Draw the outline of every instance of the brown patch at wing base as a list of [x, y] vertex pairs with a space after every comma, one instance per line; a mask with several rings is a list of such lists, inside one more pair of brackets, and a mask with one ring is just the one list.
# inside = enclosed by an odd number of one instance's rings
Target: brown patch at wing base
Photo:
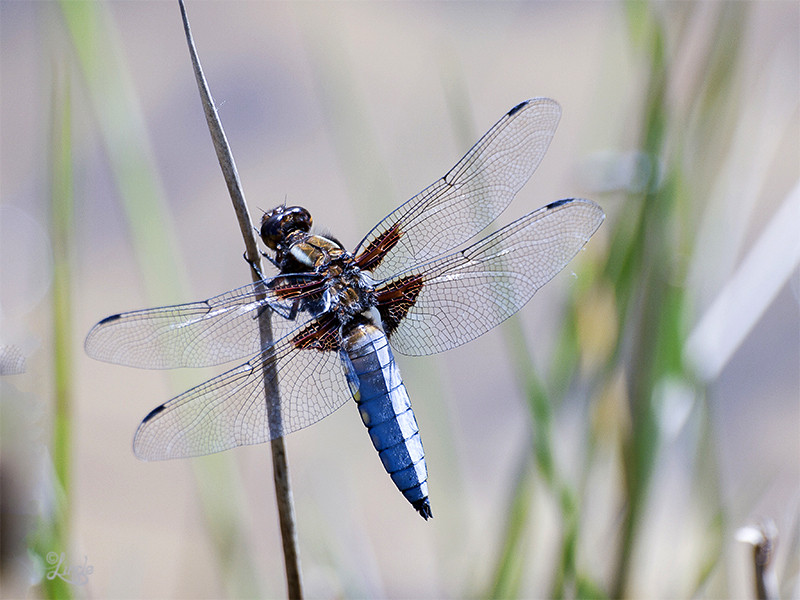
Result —
[[316, 321], [311, 323], [305, 327], [293, 338], [292, 342], [298, 349], [305, 350], [317, 350], [323, 352], [336, 352], [340, 349], [338, 320], [332, 315], [328, 315], [322, 317]]
[[361, 270], [370, 271], [379, 265], [388, 252], [397, 244], [402, 235], [402, 231], [398, 222], [370, 243], [368, 247], [356, 257], [355, 261], [357, 265]]
[[390, 336], [414, 304], [424, 284], [422, 276], [411, 276], [390, 282], [386, 287], [375, 292], [376, 305], [381, 317], [386, 335]]
[[310, 296], [322, 294], [323, 283], [320, 277], [307, 278], [289, 277], [279, 277], [273, 279], [272, 288], [276, 296], [281, 299], [288, 300], [294, 299], [303, 296]]

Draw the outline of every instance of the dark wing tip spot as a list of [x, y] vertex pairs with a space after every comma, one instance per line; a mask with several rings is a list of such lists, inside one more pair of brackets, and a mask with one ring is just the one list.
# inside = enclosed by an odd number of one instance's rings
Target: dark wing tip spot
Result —
[[547, 205], [546, 209], [552, 209], [572, 202], [574, 200], [570, 199], [562, 199], [553, 202]]
[[122, 316], [122, 314], [116, 314], [105, 318], [100, 321], [97, 325], [98, 326], [104, 325], [115, 321], [120, 319]]
[[151, 420], [159, 414], [165, 410], [165, 405], [161, 405], [154, 409], [143, 419], [142, 424], [146, 423]]
[[425, 520], [433, 517], [429, 499], [427, 496], [423, 498], [412, 503], [413, 506]]
[[524, 108], [529, 102], [530, 101], [525, 101], [520, 103], [511, 109], [507, 114], [508, 116], [512, 116]]

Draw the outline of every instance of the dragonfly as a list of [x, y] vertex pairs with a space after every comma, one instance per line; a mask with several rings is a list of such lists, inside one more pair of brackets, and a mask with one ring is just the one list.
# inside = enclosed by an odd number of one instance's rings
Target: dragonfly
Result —
[[[522, 101], [503, 116], [448, 173], [382, 219], [350, 253], [330, 234], [312, 233], [312, 215], [303, 207], [282, 205], [264, 213], [258, 233], [278, 274], [200, 302], [116, 314], [97, 323], [88, 334], [84, 347], [90, 357], [119, 365], [149, 369], [210, 366], [247, 358], [246, 362], [165, 402], [147, 414], [135, 433], [133, 448], [137, 458], [147, 461], [192, 457], [265, 442], [301, 429], [328, 416], [353, 398], [382, 464], [396, 486], [424, 519], [432, 517], [425, 457], [417, 422], [393, 352], [415, 356], [429, 355], [460, 346], [484, 334], [520, 310], [542, 286], [562, 270], [584, 246], [606, 218], [600, 206], [586, 199], [560, 199], [528, 214], [473, 243], [468, 243], [502, 213], [540, 165], [561, 117], [560, 104], [546, 97]], [[271, 337], [261, 337], [263, 319], [271, 324]]]

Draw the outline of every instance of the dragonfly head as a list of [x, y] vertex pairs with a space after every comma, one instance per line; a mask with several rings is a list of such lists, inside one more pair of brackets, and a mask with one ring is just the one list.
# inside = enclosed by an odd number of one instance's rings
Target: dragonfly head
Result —
[[288, 207], [281, 205], [265, 213], [262, 217], [260, 235], [265, 245], [272, 250], [277, 250], [282, 241], [293, 232], [298, 231], [306, 233], [310, 231], [312, 224], [312, 217], [306, 209], [301, 207]]

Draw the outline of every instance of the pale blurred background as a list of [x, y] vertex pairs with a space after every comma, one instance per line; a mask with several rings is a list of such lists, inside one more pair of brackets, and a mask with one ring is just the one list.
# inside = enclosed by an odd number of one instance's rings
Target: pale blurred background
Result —
[[[512, 323], [444, 356], [399, 359], [425, 443], [434, 520], [422, 521], [386, 476], [351, 403], [317, 425], [287, 437], [305, 587], [308, 597], [752, 597], [751, 547], [734, 538], [739, 527], [774, 521], [779, 537], [773, 563], [780, 593], [798, 598], [800, 466], [800, 250], [800, 4], [793, 2], [605, 2], [429, 3], [188, 2], [187, 10], [203, 65], [236, 159], [253, 216], [282, 202], [308, 207], [318, 228], [331, 231], [350, 249], [387, 212], [443, 175], [496, 120], [523, 99], [547, 95], [562, 104], [562, 122], [539, 170], [498, 222], [502, 224], [561, 197], [588, 197], [603, 205], [608, 219], [578, 258], [536, 296]], [[91, 361], [83, 352], [83, 339], [93, 323], [116, 312], [207, 298], [250, 281], [240, 235], [202, 113], [176, 2], [4, 2], [0, 4], [0, 344], [17, 346], [27, 358], [26, 373], [2, 377], [2, 596], [111, 598], [282, 597], [286, 592], [268, 445], [242, 448], [209, 458], [148, 464], [134, 458], [130, 441], [139, 422], [154, 406], [221, 371], [147, 372]], [[86, 586], [46, 580], [50, 552], [64, 552], [68, 565], [92, 565]]]

